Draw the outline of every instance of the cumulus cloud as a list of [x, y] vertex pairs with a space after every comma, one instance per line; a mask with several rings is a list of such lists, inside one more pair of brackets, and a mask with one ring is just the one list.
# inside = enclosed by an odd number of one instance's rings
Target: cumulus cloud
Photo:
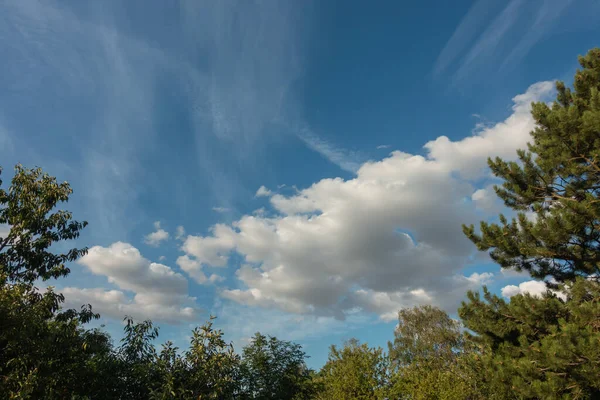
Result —
[[175, 238], [178, 240], [180, 240], [184, 238], [185, 234], [185, 229], [182, 225], [178, 226], [177, 225]]
[[158, 247], [161, 242], [168, 240], [169, 236], [168, 232], [161, 228], [160, 221], [154, 222], [155, 231], [149, 234], [144, 237], [144, 242], [151, 246]]
[[497, 196], [492, 184], [488, 186], [477, 190], [472, 194], [471, 199], [475, 204], [476, 208], [482, 211], [489, 213], [493, 213], [497, 212], [501, 208], [502, 204], [500, 200]]
[[501, 272], [503, 276], [508, 278], [519, 277], [528, 277], [530, 276], [528, 272], [526, 271], [516, 271], [515, 269], [507, 268], [501, 268]]
[[100, 288], [91, 288], [91, 289], [71, 287], [66, 287], [61, 290], [65, 297], [67, 307], [78, 308], [83, 304], [91, 304], [95, 312], [99, 312], [103, 317], [107, 317], [119, 320], [126, 316], [130, 316], [137, 320], [141, 320], [150, 319], [154, 321], [160, 321], [172, 324], [179, 324], [185, 321], [193, 321], [197, 319], [198, 315], [198, 311], [196, 308], [189, 306], [182, 307], [174, 305], [169, 305], [161, 304], [153, 300], [151, 296], [136, 295], [132, 300], [123, 291], [117, 290], [107, 290]]
[[445, 170], [455, 171], [468, 179], [480, 176], [487, 170], [487, 159], [491, 156], [498, 156], [506, 160], [513, 160], [517, 159], [516, 150], [526, 148], [527, 143], [530, 139], [530, 132], [535, 128], [535, 123], [530, 114], [530, 102], [546, 98], [553, 90], [554, 86], [553, 82], [545, 81], [530, 86], [526, 92], [513, 98], [514, 104], [512, 108], [513, 112], [506, 120], [493, 126], [483, 129], [476, 135], [467, 137], [458, 141], [451, 141], [447, 136], [441, 136], [434, 140], [427, 143], [425, 147], [428, 151], [428, 158], [436, 161], [437, 165]]
[[[544, 281], [530, 280], [521, 283], [517, 286], [518, 285], [507, 285], [501, 289], [502, 296], [509, 298], [516, 295], [523, 294], [528, 294], [532, 296], [540, 297], [548, 291], [548, 287]], [[554, 290], [550, 291], [555, 294], [560, 298], [566, 299], [565, 294]]]
[[362, 289], [356, 291], [352, 294], [355, 298], [354, 304], [360, 304], [367, 310], [376, 313], [385, 321], [392, 321], [397, 319], [399, 309], [417, 305], [432, 304], [449, 311], [454, 311], [468, 290], [476, 290], [483, 285], [489, 283], [493, 278], [493, 274], [489, 273], [474, 273], [469, 276], [465, 276], [457, 274], [449, 278], [436, 288], [431, 288], [427, 290], [420, 288], [406, 291], [384, 292], [369, 291]]
[[233, 252], [243, 260], [236, 273], [240, 286], [221, 290], [221, 296], [242, 304], [283, 310], [292, 313], [341, 318], [357, 310], [377, 313], [384, 319], [391, 319], [399, 308], [422, 303], [434, 303], [452, 312], [467, 289], [475, 289], [492, 278], [491, 274], [464, 275], [461, 271], [473, 254], [474, 248], [461, 232], [461, 224], [475, 222], [482, 219], [473, 204], [485, 198], [472, 183], [473, 179], [490, 184], [485, 160], [492, 155], [514, 160], [516, 149], [525, 147], [534, 124], [529, 111], [531, 101], [543, 99], [553, 90], [551, 81], [533, 84], [524, 94], [514, 97], [513, 112], [506, 120], [478, 131], [476, 135], [454, 142], [444, 136], [425, 144], [426, 156], [394, 151], [389, 157], [361, 165], [354, 179], [324, 179], [290, 196], [275, 194], [270, 199], [273, 215], [246, 215], [229, 225], [216, 224], [208, 236], [188, 236], [182, 247], [190, 276], [198, 273], [203, 266], [226, 267]]
[[267, 188], [263, 185], [257, 191], [255, 195], [257, 197], [266, 197], [270, 196], [272, 192]]
[[[89, 249], [88, 253], [77, 261], [95, 275], [105, 276], [109, 283], [113, 284], [122, 290], [108, 290], [101, 288], [84, 289], [72, 287], [63, 289], [68, 305], [77, 307], [82, 304], [90, 303], [103, 315], [118, 319], [122, 318], [127, 314], [139, 319], [144, 319], [148, 318], [173, 323], [192, 320], [198, 315], [198, 310], [195, 306], [195, 299], [188, 296], [187, 279], [167, 266], [159, 263], [154, 263], [143, 257], [138, 249], [127, 243], [117, 242], [108, 247], [96, 246]], [[131, 299], [126, 292], [134, 294]]]
[[193, 259], [186, 255], [178, 257], [176, 262], [180, 268], [184, 271], [199, 284], [206, 284], [220, 282], [225, 279], [221, 276], [213, 273], [209, 276], [206, 276], [202, 269], [202, 265], [197, 259]]

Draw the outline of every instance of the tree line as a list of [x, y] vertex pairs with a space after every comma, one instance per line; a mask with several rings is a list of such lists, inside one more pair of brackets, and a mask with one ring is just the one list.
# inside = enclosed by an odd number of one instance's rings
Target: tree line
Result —
[[551, 104], [533, 103], [532, 113], [536, 126], [527, 149], [518, 150], [518, 162], [489, 159], [490, 171], [502, 182], [495, 191], [515, 216], [499, 215], [498, 222], [462, 227], [467, 237], [503, 268], [526, 272], [547, 282], [550, 288], [543, 295], [518, 294], [506, 300], [484, 289], [482, 293], [470, 291], [458, 311], [458, 321], [433, 305], [399, 310], [397, 326], [386, 350], [352, 339], [340, 346], [331, 346], [326, 364], [318, 371], [307, 368], [306, 355], [299, 344], [257, 333], [239, 353], [224, 339], [224, 331], [214, 328], [212, 316], [205, 324], [193, 330], [188, 349], [178, 349], [169, 341], [156, 349], [158, 330], [151, 321], [125, 320], [123, 340], [116, 345], [104, 330], [86, 328], [89, 322], [100, 317], [89, 304], [79, 310], [63, 309], [64, 296], [51, 288], [40, 292], [35, 284], [69, 275], [69, 264], [85, 254], [86, 248], [56, 253], [57, 243], [76, 239], [87, 224], [73, 219], [71, 212], [55, 209], [73, 193], [69, 185], [41, 171], [17, 166], [9, 187], [0, 189], [0, 223], [10, 228], [0, 239], [0, 398], [18, 399], [466, 399], [600, 399], [600, 125], [600, 49], [593, 49], [582, 57], [571, 88], [558, 81], [555, 100]]

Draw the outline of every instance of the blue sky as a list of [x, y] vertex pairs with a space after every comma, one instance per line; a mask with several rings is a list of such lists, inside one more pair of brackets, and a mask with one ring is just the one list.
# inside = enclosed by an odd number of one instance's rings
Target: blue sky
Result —
[[6, 179], [15, 163], [40, 167], [73, 185], [74, 193], [68, 207], [77, 218], [91, 223], [76, 244], [91, 247], [88, 255], [72, 267], [72, 275], [56, 284], [66, 295], [68, 306], [91, 302], [102, 314], [105, 327], [118, 338], [123, 314], [152, 319], [161, 327], [161, 337], [184, 347], [189, 331], [212, 313], [231, 340], [241, 346], [257, 330], [303, 344], [315, 367], [325, 362], [328, 346], [353, 337], [382, 347], [391, 338], [397, 309], [430, 302], [454, 314], [465, 292], [485, 284], [503, 296], [542, 288], [525, 276], [500, 271], [462, 236], [460, 224], [492, 219], [503, 209], [493, 196], [494, 181], [484, 165], [488, 156], [514, 158], [515, 150], [524, 146], [533, 124], [528, 112], [530, 101], [551, 100], [553, 79], [569, 80], [577, 66], [576, 57], [598, 44], [600, 5], [592, 0], [380, 1], [376, 6], [358, 1], [105, 1], [101, 2], [10, 0], [0, 3], [0, 151]]

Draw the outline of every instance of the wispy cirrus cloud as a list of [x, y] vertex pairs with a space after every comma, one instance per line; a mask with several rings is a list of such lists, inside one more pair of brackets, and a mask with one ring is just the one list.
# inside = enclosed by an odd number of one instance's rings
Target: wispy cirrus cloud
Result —
[[[228, 0], [220, 2], [185, 0], [181, 3], [183, 28], [186, 38], [191, 39], [185, 44], [186, 51], [193, 55], [208, 56], [205, 67], [208, 86], [195, 88], [191, 94], [191, 101], [196, 104], [192, 119], [199, 167], [206, 174], [214, 193], [215, 202], [229, 208], [235, 208], [235, 197], [248, 195], [243, 178], [256, 171], [266, 145], [278, 136], [290, 134], [281, 125], [297, 115], [298, 104], [291, 86], [303, 74], [304, 64], [302, 47], [307, 24], [303, 23], [310, 12], [310, 3], [249, 1], [243, 3]], [[202, 38], [200, 43], [192, 38]]]
[[[140, 208], [135, 206], [144, 172], [142, 159], [152, 153], [162, 132], [155, 119], [156, 89], [164, 73], [186, 77], [186, 81], [201, 82], [202, 76], [191, 66], [150, 43], [126, 33], [115, 21], [121, 7], [115, 3], [88, 4], [93, 14], [82, 13], [61, 2], [17, 1], [10, 0], [0, 4], [0, 51], [10, 60], [0, 77], [0, 83], [4, 89], [0, 95], [0, 104], [6, 124], [11, 127], [14, 151], [4, 155], [4, 159], [42, 166], [72, 183], [79, 197], [74, 207], [95, 227], [90, 237], [103, 241], [127, 237], [129, 232], [144, 216]], [[151, 181], [146, 181], [145, 186], [156, 185]], [[34, 113], [36, 118], [27, 118]]]
[[[0, 139], [3, 144], [12, 143], [14, 150], [4, 146], [0, 151], [6, 162], [36, 163], [69, 180], [82, 196], [80, 204], [84, 217], [94, 225], [93, 240], [110, 241], [114, 235], [123, 238], [146, 218], [145, 211], [134, 205], [142, 195], [167, 192], [153, 170], [146, 168], [150, 159], [164, 161], [159, 172], [171, 177], [166, 184], [182, 193], [168, 201], [184, 204], [190, 182], [177, 172], [185, 169], [199, 174], [202, 188], [207, 190], [207, 201], [234, 210], [236, 196], [247, 191], [244, 180], [259, 167], [262, 148], [277, 135], [294, 135], [273, 127], [299, 114], [291, 86], [303, 72], [303, 39], [309, 7], [291, 2], [178, 1], [177, 6], [166, 8], [157, 3], [147, 5], [144, 20], [133, 25], [124, 22], [122, 17], [130, 4], [111, 1], [73, 5], [57, 1], [9, 0], [0, 4], [0, 51], [8, 59], [0, 76], [0, 84], [4, 89], [0, 95]], [[175, 28], [156, 38], [155, 21], [167, 21]], [[182, 126], [173, 126], [165, 100], [173, 98], [170, 104], [177, 104], [177, 121]], [[171, 129], [178, 129], [181, 143], [170, 141]], [[171, 159], [165, 149], [177, 152], [179, 156]], [[59, 148], [58, 143], [69, 143], [68, 148]]]
[[[439, 76], [445, 73], [451, 76], [453, 84], [462, 84], [475, 77], [485, 75], [488, 71], [498, 72], [515, 66], [528, 54], [535, 45], [558, 29], [562, 29], [568, 26], [570, 30], [579, 30], [590, 24], [589, 18], [580, 24], [572, 24], [577, 18], [567, 19], [567, 15], [572, 11], [575, 0], [543, 0], [532, 2], [524, 0], [511, 0], [505, 3], [488, 0], [479, 0], [471, 6], [439, 54], [433, 68], [433, 74]], [[583, 10], [598, 10], [592, 1], [578, 1], [579, 7]]]
[[563, 0], [559, 1], [551, 0], [544, 0], [535, 14], [533, 22], [529, 25], [529, 29], [521, 38], [501, 64], [501, 68], [505, 68], [518, 62], [532, 49], [534, 45], [544, 37], [553, 27], [555, 23], [559, 20], [562, 15], [574, 2], [574, 0]]
[[491, 23], [483, 32], [475, 43], [464, 57], [460, 66], [456, 72], [454, 79], [460, 81], [468, 77], [472, 70], [482, 63], [493, 54], [500, 43], [513, 25], [517, 22], [519, 13], [524, 0], [511, 0], [504, 9]]
[[329, 161], [345, 171], [353, 173], [357, 172], [362, 162], [360, 156], [357, 152], [350, 151], [335, 145], [320, 137], [308, 129], [303, 129], [296, 132], [297, 137], [311, 149], [320, 154]]
[[493, 11], [493, 0], [477, 0], [471, 7], [467, 13], [463, 18], [454, 32], [438, 56], [434, 68], [434, 74], [438, 75], [445, 71], [449, 66], [472, 41], [474, 37], [485, 22], [486, 17]]

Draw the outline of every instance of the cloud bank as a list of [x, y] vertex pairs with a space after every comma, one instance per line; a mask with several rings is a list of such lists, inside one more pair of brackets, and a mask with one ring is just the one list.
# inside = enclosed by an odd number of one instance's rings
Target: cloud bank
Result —
[[89, 249], [88, 253], [76, 262], [85, 267], [94, 275], [105, 276], [110, 284], [116, 285], [117, 289], [65, 287], [61, 291], [65, 296], [67, 307], [79, 308], [83, 304], [92, 304], [95, 310], [105, 316], [116, 319], [121, 319], [126, 315], [139, 319], [150, 319], [175, 324], [187, 321], [194, 321], [198, 316], [199, 312], [192, 297], [188, 296], [188, 281], [184, 276], [165, 265], [152, 262], [143, 257], [138, 249], [127, 243], [117, 242], [107, 247], [95, 246]]
[[[516, 159], [516, 149], [525, 147], [534, 125], [530, 112], [530, 102], [545, 99], [553, 90], [553, 82], [540, 82], [529, 87], [525, 93], [515, 97], [511, 115], [504, 121], [480, 130], [474, 135], [455, 142], [443, 136], [425, 144], [425, 157], [396, 151], [382, 160], [364, 163], [357, 171], [354, 179], [324, 179], [290, 196], [263, 192], [268, 197], [275, 216], [246, 215], [231, 224], [216, 224], [208, 236], [188, 236], [182, 245], [187, 274], [200, 282], [207, 279], [202, 272], [202, 267], [239, 267], [236, 272], [238, 287], [221, 289], [222, 297], [244, 305], [278, 309], [292, 313], [342, 318], [359, 310], [376, 313], [384, 320], [394, 319], [399, 308], [425, 303], [434, 304], [453, 312], [467, 290], [475, 289], [494, 278], [490, 273], [463, 274], [462, 270], [475, 250], [461, 232], [461, 224], [476, 222], [491, 206], [485, 182], [490, 179], [486, 164], [487, 157], [499, 156], [505, 159]], [[230, 265], [232, 253], [240, 255], [243, 263]], [[473, 186], [473, 181], [484, 181], [484, 188]]]

